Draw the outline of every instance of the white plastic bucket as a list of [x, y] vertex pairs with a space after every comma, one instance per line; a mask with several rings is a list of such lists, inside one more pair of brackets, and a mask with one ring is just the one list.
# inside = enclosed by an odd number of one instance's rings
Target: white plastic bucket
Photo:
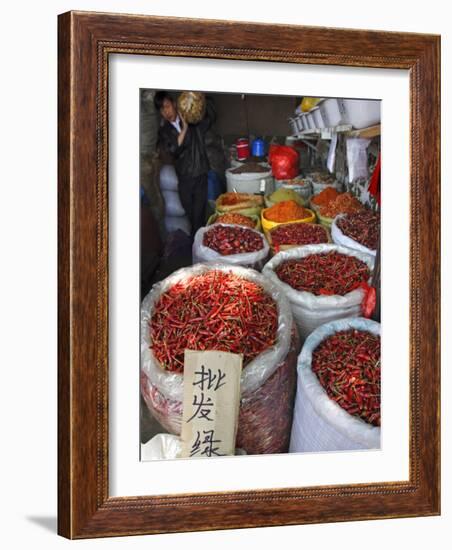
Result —
[[360, 129], [379, 124], [381, 119], [381, 101], [376, 100], [346, 99], [342, 100], [344, 106], [346, 121], [356, 129]]
[[227, 191], [230, 192], [246, 193], [251, 194], [264, 192], [264, 194], [271, 194], [274, 190], [274, 182], [271, 170], [264, 172], [257, 172], [236, 174], [232, 173], [232, 169], [227, 169], [226, 174]]
[[322, 102], [319, 106], [319, 110], [321, 111], [322, 117], [327, 127], [334, 127], [344, 123], [345, 117], [345, 113], [343, 104], [341, 104], [337, 98], [328, 98]]

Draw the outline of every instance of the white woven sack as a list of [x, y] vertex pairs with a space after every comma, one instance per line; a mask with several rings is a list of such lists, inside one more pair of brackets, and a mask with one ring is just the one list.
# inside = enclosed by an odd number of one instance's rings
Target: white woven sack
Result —
[[312, 353], [326, 337], [339, 331], [354, 328], [370, 332], [374, 334], [380, 334], [380, 324], [374, 321], [358, 317], [356, 318], [337, 320], [317, 328], [306, 340], [298, 360], [297, 371], [297, 389], [289, 452], [312, 452], [354, 450], [376, 449], [380, 448], [380, 428], [367, 423], [358, 417], [351, 415], [330, 399], [311, 369]]
[[203, 245], [203, 240], [205, 233], [211, 230], [218, 225], [226, 227], [237, 227], [236, 225], [230, 224], [215, 224], [209, 226], [200, 228], [195, 235], [192, 251], [193, 260], [193, 264], [204, 262], [219, 262], [234, 265], [238, 265], [246, 267], [251, 267], [255, 269], [261, 269], [269, 254], [269, 243], [261, 232], [248, 228], [262, 240], [263, 247], [260, 251], [239, 254], [223, 255], [208, 247]]
[[359, 243], [353, 239], [345, 235], [337, 225], [336, 222], [341, 218], [345, 216], [339, 214], [334, 220], [331, 227], [331, 236], [334, 243], [374, 256], [376, 256], [376, 251], [368, 248]]
[[336, 295], [330, 296], [317, 296], [309, 292], [296, 290], [279, 279], [275, 272], [276, 267], [285, 260], [298, 259], [317, 253], [333, 251], [355, 257], [367, 264], [372, 273], [374, 266], [374, 258], [367, 254], [334, 244], [317, 244], [297, 247], [277, 253], [264, 267], [262, 273], [283, 289], [290, 301], [294, 318], [299, 329], [300, 336], [303, 340], [320, 325], [337, 319], [360, 316], [361, 312], [361, 304], [365, 294], [363, 289], [356, 289], [343, 296]]
[[174, 217], [170, 216], [166, 216], [164, 219], [165, 227], [168, 232], [172, 232], [180, 229], [180, 230], [184, 231], [189, 236], [191, 232], [191, 226], [190, 222], [186, 216], [178, 216]]
[[160, 186], [161, 190], [172, 191], [178, 191], [178, 178], [175, 169], [174, 165], [162, 165], [160, 172]]
[[164, 198], [165, 206], [165, 215], [171, 217], [181, 217], [186, 215], [185, 211], [181, 203], [180, 198], [178, 191], [173, 191], [163, 190], [162, 194]]

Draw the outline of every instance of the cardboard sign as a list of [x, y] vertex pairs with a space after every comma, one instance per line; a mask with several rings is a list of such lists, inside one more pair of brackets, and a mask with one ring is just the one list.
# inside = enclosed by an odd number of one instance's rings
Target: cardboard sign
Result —
[[233, 455], [235, 451], [235, 443], [240, 402], [240, 382], [243, 356], [231, 353], [215, 351], [192, 351], [186, 350], [184, 361], [184, 386], [183, 417], [181, 434], [182, 444], [181, 456], [193, 458]]

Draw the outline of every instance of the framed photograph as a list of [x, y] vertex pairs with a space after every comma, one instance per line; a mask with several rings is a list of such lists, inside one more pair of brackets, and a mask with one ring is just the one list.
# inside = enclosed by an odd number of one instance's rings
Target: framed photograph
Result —
[[59, 15], [59, 158], [58, 163], [59, 253], [58, 389], [59, 409], [58, 531], [63, 537], [82, 538], [434, 515], [440, 514], [440, 301], [439, 37], [430, 35], [80, 12]]

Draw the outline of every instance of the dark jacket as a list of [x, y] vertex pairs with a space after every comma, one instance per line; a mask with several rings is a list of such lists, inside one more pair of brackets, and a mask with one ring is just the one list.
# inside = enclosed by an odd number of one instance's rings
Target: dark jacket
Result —
[[185, 139], [180, 147], [177, 142], [178, 134], [176, 128], [165, 119], [159, 129], [158, 138], [158, 147], [170, 154], [174, 161], [176, 172], [179, 177], [197, 177], [208, 173], [209, 167], [204, 138], [207, 131], [213, 122], [214, 118], [214, 113], [212, 107], [207, 103], [206, 115], [200, 123], [194, 125], [189, 123]]

